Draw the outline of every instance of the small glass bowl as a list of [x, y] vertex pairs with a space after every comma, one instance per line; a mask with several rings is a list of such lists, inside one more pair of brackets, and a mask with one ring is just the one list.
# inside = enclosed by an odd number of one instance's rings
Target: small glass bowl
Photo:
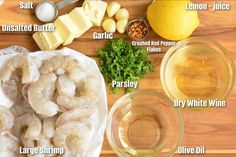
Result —
[[108, 141], [110, 145], [116, 154], [120, 157], [168, 157], [172, 156], [182, 141], [183, 135], [183, 131], [184, 127], [182, 115], [178, 109], [172, 107], [172, 102], [166, 97], [154, 91], [150, 90], [137, 90], [137, 91], [127, 94], [119, 99], [112, 107], [108, 117], [108, 123], [106, 131]]
[[[138, 19], [134, 19], [128, 22], [126, 29], [126, 32], [130, 39], [137, 41], [140, 41], [146, 39], [147, 35], [148, 37], [149, 32], [149, 28], [147, 23], [145, 19], [141, 18], [136, 18]], [[144, 23], [145, 27], [147, 28], [147, 32], [145, 36], [144, 37], [139, 39], [140, 38], [135, 38], [131, 36], [130, 37], [128, 30], [129, 32], [129, 28], [132, 23], [134, 23], [135, 22], [140, 22]]]
[[[169, 98], [174, 101], [175, 100], [199, 99], [206, 100], [216, 99], [221, 100], [225, 100], [233, 89], [235, 80], [235, 65], [233, 60], [228, 51], [220, 44], [214, 41], [207, 38], [201, 37], [191, 37], [177, 43], [177, 44], [169, 49], [165, 55], [162, 61], [160, 71], [161, 84]], [[189, 92], [183, 93], [177, 86], [177, 81], [172, 74], [176, 71], [182, 72], [184, 77], [189, 78], [191, 77], [191, 81], [182, 79], [184, 83], [182, 83]], [[194, 69], [190, 69], [192, 64], [188, 63], [193, 60], [201, 63], [200, 65], [195, 63]], [[213, 90], [208, 90], [207, 85], [212, 83], [215, 82], [217, 83], [213, 84], [217, 87], [212, 86], [210, 89], [215, 89]], [[180, 61], [186, 65], [183, 66], [178, 64], [177, 65], [177, 61]], [[168, 68], [175, 64], [176, 64], [174, 68]], [[180, 56], [181, 57], [186, 60], [179, 60]], [[209, 63], [209, 66], [201, 66], [206, 64]], [[222, 80], [228, 80], [225, 84]], [[218, 79], [216, 81], [212, 79], [207, 79], [210, 78]], [[216, 60], [215, 55], [219, 56]], [[205, 70], [209, 69], [211, 70], [205, 72]], [[187, 51], [186, 49], [190, 49], [191, 47], [191, 51], [189, 50]], [[207, 93], [204, 96], [204, 92]], [[178, 67], [182, 66], [181, 69]], [[189, 71], [188, 73], [185, 71]], [[191, 75], [188, 74], [191, 73]]]

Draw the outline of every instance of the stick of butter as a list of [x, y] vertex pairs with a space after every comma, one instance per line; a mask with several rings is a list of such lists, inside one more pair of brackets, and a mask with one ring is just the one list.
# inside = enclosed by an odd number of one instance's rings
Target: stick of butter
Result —
[[[56, 30], [52, 32], [37, 32], [33, 34], [33, 38], [41, 50], [54, 50], [60, 45], [63, 43], [63, 39], [62, 38]], [[52, 23], [48, 23], [52, 25], [54, 24]]]
[[97, 26], [101, 26], [101, 23], [104, 16], [106, 12], [107, 4], [106, 2], [99, 0], [85, 0], [82, 7], [83, 7], [84, 11], [86, 12], [87, 16], [89, 16], [90, 19], [93, 24], [93, 25]]
[[76, 38], [80, 37], [80, 36], [93, 26], [93, 25], [89, 19], [89, 18], [84, 11], [82, 7], [78, 7], [74, 9], [69, 13], [69, 16], [76, 25], [79, 30], [78, 35], [77, 33]]
[[79, 31], [78, 27], [76, 25], [68, 15], [69, 14], [64, 14], [66, 15], [59, 16], [54, 23], [56, 27], [56, 29], [62, 38], [63, 40], [63, 46], [67, 45], [71, 43], [72, 43], [73, 39], [78, 35]]

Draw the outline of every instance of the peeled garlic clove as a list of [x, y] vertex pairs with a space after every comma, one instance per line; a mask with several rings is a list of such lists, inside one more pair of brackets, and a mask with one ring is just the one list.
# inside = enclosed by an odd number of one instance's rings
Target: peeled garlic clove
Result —
[[112, 2], [108, 4], [107, 11], [108, 16], [111, 17], [115, 15], [120, 8], [122, 6], [117, 2]]
[[116, 14], [116, 18], [117, 20], [124, 19], [128, 19], [129, 17], [129, 13], [127, 9], [123, 8], [119, 10], [118, 11]]
[[127, 23], [128, 25], [128, 20], [126, 19], [122, 19], [118, 20], [116, 27], [117, 27], [117, 31], [122, 34], [123, 33], [126, 31]]
[[107, 19], [103, 22], [102, 26], [105, 31], [110, 33], [114, 33], [116, 30], [116, 22], [112, 19]]

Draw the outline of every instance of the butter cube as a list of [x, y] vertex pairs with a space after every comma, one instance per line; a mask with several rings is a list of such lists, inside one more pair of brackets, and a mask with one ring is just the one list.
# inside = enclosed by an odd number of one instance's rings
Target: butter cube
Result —
[[101, 26], [101, 23], [104, 16], [106, 12], [107, 4], [106, 2], [99, 0], [85, 0], [82, 7], [93, 24], [93, 25], [97, 26]]
[[76, 25], [79, 30], [78, 35], [77, 33], [76, 38], [80, 37], [80, 36], [93, 26], [93, 25], [89, 19], [89, 18], [84, 11], [82, 7], [78, 7], [76, 8], [69, 13], [69, 16]]
[[37, 44], [40, 48], [42, 50], [54, 50], [63, 43], [63, 39], [62, 38], [56, 30], [53, 32], [37, 32], [33, 34], [33, 38]]
[[54, 23], [56, 27], [56, 29], [62, 38], [63, 40], [63, 46], [67, 45], [71, 43], [72, 43], [73, 39], [78, 35], [79, 31], [78, 27], [75, 24], [72, 20], [68, 15], [69, 14], [64, 14], [66, 15], [59, 16]]

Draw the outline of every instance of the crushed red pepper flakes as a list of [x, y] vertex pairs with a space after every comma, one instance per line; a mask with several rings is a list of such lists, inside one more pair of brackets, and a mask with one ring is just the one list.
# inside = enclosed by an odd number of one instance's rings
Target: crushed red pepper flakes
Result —
[[131, 22], [128, 26], [127, 32], [130, 37], [134, 39], [140, 40], [145, 38], [147, 36], [148, 32], [148, 28], [144, 21], [140, 20], [139, 21], [135, 21]]

